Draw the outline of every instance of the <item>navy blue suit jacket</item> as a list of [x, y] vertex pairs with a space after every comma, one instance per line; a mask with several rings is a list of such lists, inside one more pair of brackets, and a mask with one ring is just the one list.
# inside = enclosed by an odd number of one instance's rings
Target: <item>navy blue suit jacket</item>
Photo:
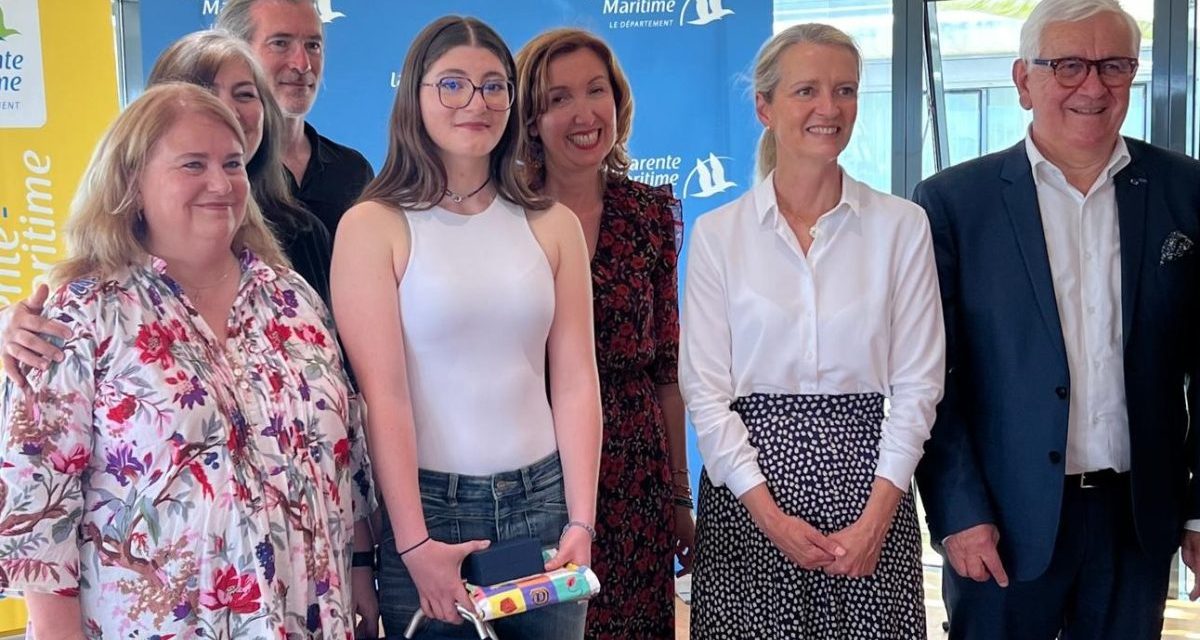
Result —
[[[1001, 532], [1000, 553], [1009, 574], [1019, 580], [1036, 579], [1049, 565], [1059, 524], [1071, 383], [1032, 170], [1023, 144], [940, 172], [917, 186], [914, 197], [930, 218], [946, 323], [948, 371], [945, 394], [916, 476], [934, 541], [980, 523], [995, 523]], [[1190, 384], [1200, 361], [1200, 262], [1200, 246], [1180, 258], [1163, 261], [1163, 247], [1174, 232], [1200, 243], [1200, 162], [1127, 138], [1131, 162], [1114, 177], [1119, 220], [1123, 351], [1131, 450], [1132, 507], [1139, 541], [1147, 554], [1170, 554], [1179, 544], [1184, 519], [1200, 517], [1200, 500], [1189, 472], [1200, 467], [1200, 451], [1194, 434], [1189, 438], [1188, 398], [1196, 408], [1200, 385]]]

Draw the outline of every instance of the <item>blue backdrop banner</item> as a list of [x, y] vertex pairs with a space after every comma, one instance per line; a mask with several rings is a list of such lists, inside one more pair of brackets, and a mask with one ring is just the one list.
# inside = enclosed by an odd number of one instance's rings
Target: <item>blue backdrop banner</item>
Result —
[[[754, 53], [772, 31], [772, 0], [463, 0], [422, 2], [385, 0], [319, 0], [327, 38], [324, 80], [310, 121], [326, 136], [360, 150], [378, 169], [386, 152], [387, 120], [400, 67], [411, 40], [424, 25], [447, 12], [477, 16], [495, 28], [515, 51], [540, 31], [556, 26], [578, 26], [594, 32], [611, 44], [632, 84], [636, 107], [631, 149], [633, 178], [651, 184], [673, 183], [689, 218], [735, 197], [748, 187], [753, 168], [753, 149], [760, 127], [754, 116], [748, 76]], [[154, 0], [139, 3], [144, 71], [147, 75], [157, 55], [181, 35], [213, 25], [221, 0]]]
[[[561, 26], [584, 27], [605, 39], [615, 51], [634, 91], [635, 115], [630, 148], [633, 164], [630, 177], [653, 185], [671, 183], [683, 204], [685, 231], [695, 217], [740, 195], [752, 185], [753, 154], [761, 127], [755, 117], [749, 76], [754, 54], [772, 32], [772, 0], [354, 0], [318, 0], [327, 40], [324, 78], [310, 121], [322, 134], [361, 151], [378, 170], [385, 155], [388, 116], [399, 71], [411, 40], [424, 25], [447, 12], [476, 16], [495, 28], [515, 51], [544, 29]], [[145, 74], [161, 51], [183, 34], [212, 26], [221, 0], [150, 0], [139, 3]], [[699, 478], [699, 460], [693, 441], [690, 457], [694, 482]]]

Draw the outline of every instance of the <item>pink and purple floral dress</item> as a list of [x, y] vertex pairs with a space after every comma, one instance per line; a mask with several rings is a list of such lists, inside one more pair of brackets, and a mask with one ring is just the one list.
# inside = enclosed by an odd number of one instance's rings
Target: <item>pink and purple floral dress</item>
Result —
[[227, 339], [220, 344], [157, 257], [103, 280], [82, 279], [54, 291], [43, 315], [66, 323], [74, 335], [63, 344], [65, 359], [45, 372], [30, 372], [31, 392], [25, 393], [9, 382], [3, 389], [0, 445], [0, 586], [11, 590], [52, 592], [80, 597], [85, 635], [94, 638], [246, 638], [353, 638], [353, 615], [349, 576], [354, 522], [370, 513], [374, 499], [359, 412], [352, 399], [326, 309], [311, 288], [294, 272], [274, 269], [244, 251], [240, 287], [226, 327]]

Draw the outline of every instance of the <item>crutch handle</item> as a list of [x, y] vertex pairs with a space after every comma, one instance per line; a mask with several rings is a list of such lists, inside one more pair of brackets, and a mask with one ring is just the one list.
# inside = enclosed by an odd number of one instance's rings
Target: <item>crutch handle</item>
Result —
[[[456, 602], [456, 608], [460, 616], [466, 621], [472, 624], [480, 640], [500, 640], [491, 626], [473, 612]], [[405, 639], [412, 640], [426, 620], [426, 616], [422, 610], [418, 609], [414, 614], [404, 634]]]
[[412, 617], [404, 633], [403, 637], [407, 640], [412, 640], [421, 626], [422, 626], [426, 619], [424, 613], [421, 609], [418, 609]]

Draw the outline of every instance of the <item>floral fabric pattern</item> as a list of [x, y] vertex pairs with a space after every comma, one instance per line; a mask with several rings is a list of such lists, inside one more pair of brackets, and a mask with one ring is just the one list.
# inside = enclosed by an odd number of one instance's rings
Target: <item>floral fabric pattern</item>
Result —
[[654, 188], [628, 179], [611, 182], [605, 192], [597, 246], [592, 262], [594, 324], [604, 423], [604, 434], [597, 502], [597, 537], [593, 549], [593, 568], [602, 584], [600, 594], [589, 602], [586, 637], [595, 640], [674, 639], [674, 517], [668, 447], [657, 387], [676, 382], [679, 333], [677, 259], [680, 209], [668, 186]]
[[80, 279], [55, 291], [44, 314], [69, 325], [73, 336], [62, 345], [66, 358], [45, 372], [31, 372], [29, 393], [7, 382], [3, 389], [0, 470], [0, 588], [79, 596], [88, 638], [353, 638], [349, 579], [353, 524], [373, 510], [374, 500], [358, 405], [351, 397], [327, 311], [315, 292], [293, 271], [272, 269], [245, 251], [239, 288], [226, 328], [227, 339], [220, 343], [159, 259], [152, 257], [105, 280]]

